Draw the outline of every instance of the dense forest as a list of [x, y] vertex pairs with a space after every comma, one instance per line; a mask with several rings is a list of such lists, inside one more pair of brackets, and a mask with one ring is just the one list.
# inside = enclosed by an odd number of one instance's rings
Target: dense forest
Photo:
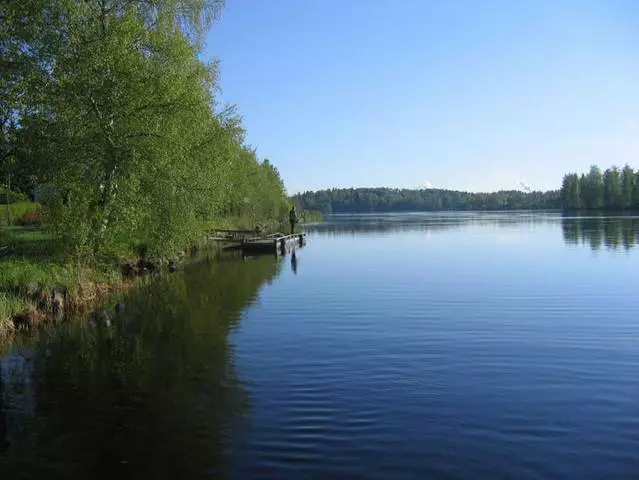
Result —
[[319, 211], [327, 214], [334, 213], [420, 211], [455, 210], [505, 210], [528, 209], [549, 209], [561, 207], [560, 193], [557, 191], [541, 192], [503, 191], [491, 193], [476, 193], [437, 189], [425, 189], [353, 188], [349, 189], [333, 189], [302, 193], [292, 197], [301, 209]]
[[563, 180], [561, 194], [563, 207], [567, 209], [608, 209], [615, 210], [639, 208], [639, 171], [635, 172], [630, 166], [626, 165], [621, 171], [616, 167], [612, 167], [602, 172], [598, 166], [592, 166], [587, 174], [580, 175], [573, 173], [565, 175]]
[[43, 220], [63, 246], [77, 258], [90, 258], [125, 251], [143, 243], [153, 255], [165, 255], [201, 238], [207, 225], [238, 219], [249, 223], [284, 217], [289, 204], [279, 172], [269, 161], [258, 158], [246, 141], [240, 117], [234, 108], [221, 105], [215, 100], [218, 73], [216, 64], [200, 61], [204, 33], [219, 16], [222, 0], [10, 0], [0, 5], [0, 50], [2, 77], [0, 84], [0, 174], [6, 186], [19, 193], [46, 192]]
[[579, 175], [575, 173], [565, 175], [561, 190], [542, 192], [537, 191], [525, 192], [516, 190], [487, 193], [477, 193], [439, 189], [352, 188], [346, 189], [333, 189], [305, 192], [292, 196], [293, 201], [303, 210], [320, 211], [326, 214], [335, 213], [392, 212], [456, 210], [507, 210], [530, 209], [607, 209], [612, 210], [639, 209], [639, 171], [635, 172], [630, 166], [626, 165], [622, 170], [612, 167], [602, 172], [598, 166], [592, 166], [588, 174]]

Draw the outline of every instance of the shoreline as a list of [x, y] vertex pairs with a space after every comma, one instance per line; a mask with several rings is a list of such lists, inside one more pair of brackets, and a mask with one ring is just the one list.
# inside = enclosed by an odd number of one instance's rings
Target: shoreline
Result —
[[91, 281], [92, 269], [88, 267], [82, 268], [78, 273], [78, 279], [74, 282], [61, 282], [55, 285], [40, 285], [35, 282], [19, 285], [10, 290], [2, 292], [3, 298], [11, 297], [14, 306], [20, 306], [9, 311], [5, 311], [0, 319], [0, 345], [8, 343], [20, 332], [45, 327], [63, 321], [65, 317], [71, 314], [85, 313], [98, 308], [113, 294], [128, 290], [143, 281], [165, 273], [175, 273], [182, 267], [187, 259], [195, 257], [202, 249], [209, 248], [208, 242], [187, 248], [174, 261], [151, 261], [142, 258], [123, 260], [112, 266], [106, 274], [111, 279], [107, 281]]
[[[74, 265], [56, 258], [50, 247], [46, 228], [19, 227], [13, 248], [19, 251], [22, 242], [27, 241], [19, 235], [29, 236], [28, 240], [42, 242], [36, 250], [36, 255], [29, 251], [20, 256], [2, 258], [5, 263], [0, 274], [4, 274], [0, 286], [0, 346], [8, 344], [20, 332], [44, 327], [61, 322], [68, 314], [85, 313], [99, 308], [111, 294], [130, 289], [145, 279], [152, 279], [155, 275], [178, 272], [188, 260], [194, 258], [203, 250], [220, 250], [220, 245], [210, 241], [207, 234], [200, 244], [187, 246], [170, 258], [151, 259], [132, 254], [114, 259], [111, 263], [99, 265], [94, 264]], [[285, 226], [280, 222], [271, 221], [261, 226], [263, 233], [280, 231]], [[247, 228], [244, 222], [223, 222], [223, 227]]]

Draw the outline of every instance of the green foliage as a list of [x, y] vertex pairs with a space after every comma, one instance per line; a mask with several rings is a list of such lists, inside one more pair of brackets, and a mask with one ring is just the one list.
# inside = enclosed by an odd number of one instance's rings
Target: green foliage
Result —
[[544, 208], [558, 208], [560, 204], [559, 191], [539, 192], [503, 191], [492, 193], [475, 193], [436, 189], [411, 190], [407, 189], [373, 188], [359, 188], [355, 189], [336, 189], [307, 192], [293, 196], [292, 200], [303, 210], [316, 211], [326, 214], [348, 212], [428, 211], [445, 210], [506, 210]]
[[12, 291], [18, 291], [31, 284], [40, 287], [51, 287], [57, 284], [63, 283], [63, 279], [70, 276], [65, 268], [57, 264], [53, 263], [33, 262], [35, 261], [24, 259], [13, 259], [3, 261], [0, 265], [0, 288]]
[[9, 220], [11, 224], [18, 223], [21, 218], [26, 214], [30, 212], [38, 211], [40, 207], [39, 203], [20, 201], [19, 202], [13, 203], [8, 206], [9, 214], [9, 218], [7, 218], [7, 205], [0, 205], [0, 225], [6, 226]]
[[24, 299], [9, 293], [0, 292], [0, 339], [4, 332], [11, 330], [13, 325], [11, 318], [14, 313], [24, 310], [27, 306], [27, 304]]
[[577, 174], [568, 174], [563, 179], [561, 195], [564, 207], [571, 209], [579, 209], [581, 206], [581, 183]]
[[6, 227], [0, 230], [1, 259], [0, 266], [0, 290], [24, 286], [31, 282], [46, 286], [50, 286], [60, 283], [68, 286], [81, 280], [92, 281], [104, 281], [113, 280], [108, 269], [113, 267], [108, 265], [102, 266], [96, 265], [84, 272], [78, 271], [86, 268], [84, 264], [78, 263], [73, 264], [67, 261], [66, 252], [48, 229], [29, 227]]
[[3, 228], [0, 232], [0, 243], [2, 247], [2, 260], [0, 264], [0, 291], [14, 291], [26, 287], [31, 284], [43, 287], [47, 287], [62, 283], [66, 283], [74, 278], [70, 267], [62, 266], [60, 251], [52, 235], [44, 229], [20, 227]]
[[625, 165], [622, 171], [621, 176], [621, 181], [622, 185], [621, 190], [621, 208], [627, 208], [633, 206], [633, 192], [635, 180], [635, 175], [633, 169], [629, 165]]
[[616, 209], [639, 208], [639, 172], [637, 175], [630, 166], [626, 165], [621, 172], [616, 166], [606, 170], [603, 175], [598, 167], [592, 166], [588, 174], [579, 176], [575, 173], [564, 175], [561, 193], [562, 204], [564, 208], [571, 209], [583, 208], [588, 209]]
[[24, 202], [28, 200], [27, 196], [23, 194], [14, 191], [10, 191], [3, 187], [0, 187], [0, 205], [13, 204], [17, 202]]
[[602, 208], [604, 204], [604, 181], [603, 176], [599, 167], [592, 165], [587, 176], [582, 174], [580, 178], [581, 206], [583, 208], [595, 209]]
[[623, 204], [622, 198], [621, 179], [620, 173], [617, 167], [613, 167], [606, 170], [604, 174], [604, 205], [614, 209], [622, 208]]
[[300, 222], [305, 223], [320, 222], [324, 220], [324, 215], [319, 211], [301, 211], [298, 215]]
[[42, 214], [41, 210], [29, 210], [24, 213], [20, 216], [19, 216], [15, 222], [16, 223], [21, 226], [41, 226], [43, 221]]
[[6, 159], [6, 169], [19, 185], [47, 185], [54, 194], [48, 200], [52, 230], [57, 240], [77, 258], [96, 261], [143, 243], [151, 256], [169, 256], [189, 244], [201, 242], [207, 222], [240, 216], [263, 220], [278, 219], [288, 207], [284, 187], [278, 172], [268, 161], [260, 161], [245, 141], [240, 119], [233, 108], [215, 109], [216, 64], [205, 64], [199, 59], [201, 34], [217, 15], [223, 2], [216, 0], [160, 0], [152, 2], [111, 1], [102, 3], [69, 0], [10, 2], [3, 12], [8, 21], [4, 28], [7, 40], [2, 44], [15, 68], [4, 92], [7, 98]]

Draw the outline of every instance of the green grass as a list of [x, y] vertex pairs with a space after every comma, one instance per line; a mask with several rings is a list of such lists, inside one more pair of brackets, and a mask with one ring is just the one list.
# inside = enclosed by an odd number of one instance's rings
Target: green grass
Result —
[[61, 285], [70, 288], [77, 284], [90, 282], [101, 283], [112, 283], [118, 279], [118, 274], [115, 270], [115, 265], [91, 267], [67, 261], [60, 246], [47, 231], [40, 228], [20, 227], [3, 228], [0, 240], [0, 291], [12, 291], [32, 285], [45, 288]]
[[29, 305], [26, 295], [28, 288], [45, 288], [62, 283], [68, 276], [67, 268], [59, 263], [59, 250], [56, 246], [51, 235], [43, 229], [28, 227], [2, 227], [0, 231], [0, 330], [6, 330], [13, 314], [23, 311]]
[[[24, 201], [20, 201], [8, 205], [10, 213], [11, 224], [15, 223], [19, 219], [23, 216], [26, 212], [36, 210], [40, 208], [40, 204], [32, 202]], [[0, 206], [0, 225], [7, 226], [7, 205], [1, 205]]]
[[0, 228], [0, 259], [4, 260], [15, 259], [25, 259], [41, 261], [50, 261], [58, 263], [62, 260], [62, 250], [52, 235], [47, 229], [40, 227], [24, 227], [13, 226]]
[[5, 291], [17, 291], [24, 288], [25, 289], [30, 285], [35, 285], [42, 288], [52, 287], [59, 284], [64, 284], [73, 278], [72, 272], [70, 272], [68, 267], [59, 265], [52, 263], [36, 262], [26, 259], [13, 259], [0, 262], [0, 290]]
[[[124, 258], [136, 257], [134, 252], [112, 252], [110, 256], [99, 259], [69, 259], [62, 245], [46, 227], [18, 226], [0, 227], [0, 337], [11, 321], [11, 317], [27, 308], [32, 300], [29, 295], [35, 291], [46, 290], [60, 286], [67, 290], [74, 305], [80, 305], [104, 291], [109, 291], [123, 281], [118, 263]], [[206, 222], [206, 227], [212, 230], [216, 228], [256, 228], [254, 219], [248, 217]], [[288, 223], [280, 224], [275, 221], [260, 224], [264, 232], [288, 231]], [[11, 205], [17, 211], [26, 211], [30, 208], [37, 208], [37, 204], [24, 203]]]
[[0, 292], [0, 337], [2, 337], [2, 333], [11, 330], [13, 326], [11, 322], [11, 317], [14, 313], [22, 311], [27, 307], [27, 302], [23, 299], [11, 294]]
[[114, 285], [121, 281], [121, 275], [115, 264], [102, 266], [92, 267], [67, 261], [63, 251], [47, 229], [32, 227], [5, 227], [0, 229], [0, 335], [9, 326], [12, 315], [24, 310], [29, 304], [28, 294], [35, 290], [50, 289], [55, 286], [65, 287], [71, 294], [78, 292], [81, 286], [93, 284], [105, 284]]
[[0, 318], [4, 318], [10, 316], [12, 312], [18, 311], [25, 308], [27, 304], [24, 300], [16, 296], [4, 293], [0, 293]]

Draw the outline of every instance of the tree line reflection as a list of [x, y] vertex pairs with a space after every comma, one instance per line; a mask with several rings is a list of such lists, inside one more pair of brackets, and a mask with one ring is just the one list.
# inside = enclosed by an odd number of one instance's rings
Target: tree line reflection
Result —
[[522, 213], [463, 213], [372, 215], [342, 215], [329, 217], [325, 223], [309, 226], [309, 232], [324, 236], [364, 236], [377, 233], [410, 232], [438, 232], [475, 227], [483, 227], [501, 229], [542, 226], [547, 225], [557, 226], [560, 222], [565, 243], [569, 245], [586, 245], [596, 251], [602, 248], [613, 249], [630, 249], [639, 244], [639, 216], [604, 216], [560, 217], [559, 213]]
[[497, 213], [457, 212], [443, 212], [439, 213], [415, 214], [339, 215], [329, 217], [326, 222], [311, 225], [306, 229], [310, 232], [328, 236], [341, 236], [345, 235], [358, 236], [374, 233], [409, 232], [435, 232], [474, 227], [515, 228], [524, 225], [531, 226], [556, 222], [558, 218], [557, 214], [546, 214], [522, 212]]
[[[224, 476], [225, 456], [233, 429], [233, 422], [241, 420], [250, 409], [250, 399], [236, 371], [228, 339], [229, 332], [239, 321], [245, 307], [255, 300], [262, 285], [277, 276], [283, 262], [272, 255], [243, 260], [239, 257], [208, 260], [185, 266], [185, 272], [154, 279], [117, 299], [120, 313], [109, 307], [91, 321], [69, 321], [59, 327], [45, 331], [29, 350], [32, 366], [28, 379], [13, 375], [5, 378], [3, 387], [7, 413], [0, 423], [9, 444], [5, 452], [0, 454], [0, 471], [9, 478], [195, 478]], [[17, 394], [26, 385], [31, 385], [34, 408], [27, 422], [16, 413], [26, 401]]]
[[585, 217], [562, 218], [562, 230], [565, 243], [569, 245], [587, 245], [593, 250], [599, 250], [603, 248], [614, 250], [623, 249], [629, 250], [639, 244], [639, 217], [615, 217], [591, 216]]

